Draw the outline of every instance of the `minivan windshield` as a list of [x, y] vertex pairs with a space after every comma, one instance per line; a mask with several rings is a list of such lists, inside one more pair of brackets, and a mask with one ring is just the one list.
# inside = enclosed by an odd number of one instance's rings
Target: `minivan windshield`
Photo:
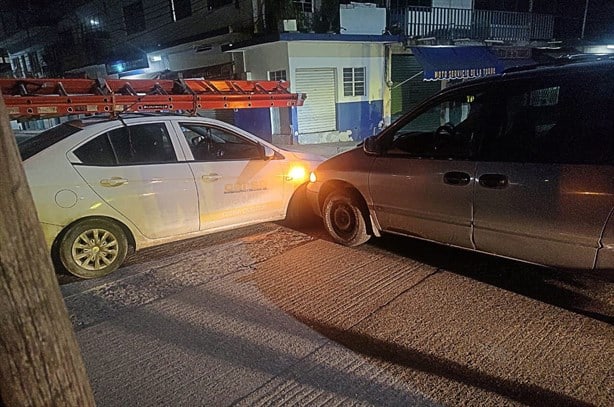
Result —
[[70, 123], [64, 123], [31, 137], [18, 143], [19, 152], [23, 161], [24, 161], [54, 144], [79, 131], [83, 129]]

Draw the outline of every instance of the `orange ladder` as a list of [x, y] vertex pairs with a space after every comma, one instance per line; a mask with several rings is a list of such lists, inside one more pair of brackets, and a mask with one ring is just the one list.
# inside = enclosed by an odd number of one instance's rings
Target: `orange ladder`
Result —
[[283, 107], [301, 106], [306, 98], [305, 94], [290, 93], [288, 82], [219, 80], [213, 81], [197, 79], [161, 80], [135, 79], [131, 80], [113, 79], [24, 79], [0, 79], [0, 88], [11, 119], [46, 118], [82, 114], [140, 112], [185, 111], [193, 114], [198, 109], [233, 109]]

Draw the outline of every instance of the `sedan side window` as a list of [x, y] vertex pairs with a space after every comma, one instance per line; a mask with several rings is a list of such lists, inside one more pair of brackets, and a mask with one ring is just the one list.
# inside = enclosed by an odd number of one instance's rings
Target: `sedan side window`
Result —
[[109, 141], [108, 133], [104, 133], [83, 145], [75, 150], [74, 153], [81, 162], [88, 165], [111, 166], [117, 163], [114, 151], [113, 150]]
[[455, 96], [436, 104], [397, 130], [393, 136], [391, 146], [388, 151], [389, 154], [407, 154], [413, 157], [441, 159], [472, 159], [474, 147], [488, 127], [493, 125], [494, 116], [489, 116], [485, 114], [483, 95], [474, 95], [464, 94]]
[[196, 124], [182, 123], [180, 127], [189, 145], [195, 160], [200, 161], [229, 160], [256, 160], [263, 159], [262, 151], [260, 147], [257, 143], [225, 130], [215, 127]]
[[126, 127], [122, 127], [109, 132], [109, 138], [117, 157], [118, 164], [138, 164], [172, 162], [176, 162], [177, 160], [170, 138], [164, 123], [153, 123]]
[[138, 125], [121, 127], [102, 134], [75, 150], [74, 154], [85, 164], [94, 165], [104, 165], [148, 164], [178, 161], [173, 148], [172, 143], [164, 123], [151, 123]]

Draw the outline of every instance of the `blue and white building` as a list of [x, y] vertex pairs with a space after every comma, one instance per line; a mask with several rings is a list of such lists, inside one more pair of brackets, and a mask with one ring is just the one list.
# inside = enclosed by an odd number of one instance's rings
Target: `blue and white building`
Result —
[[235, 54], [235, 69], [242, 69], [245, 79], [256, 80], [289, 80], [292, 92], [305, 93], [307, 97], [303, 106], [284, 109], [253, 109], [237, 111], [234, 118], [234, 123], [267, 139], [267, 134], [275, 141], [297, 144], [307, 144], [342, 141], [358, 141], [377, 133], [390, 119], [390, 92], [387, 79], [390, 75], [388, 64], [389, 43], [397, 41], [396, 37], [388, 35], [328, 34], [295, 33], [282, 33], [259, 41], [255, 40], [241, 44], [231, 44], [224, 49]]

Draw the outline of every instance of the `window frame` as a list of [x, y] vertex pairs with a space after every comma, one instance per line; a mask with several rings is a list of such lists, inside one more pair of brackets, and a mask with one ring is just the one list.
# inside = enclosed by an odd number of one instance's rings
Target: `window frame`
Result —
[[279, 70], [272, 71], [268, 71], [268, 77], [270, 81], [287, 81], [287, 72], [284, 68]]
[[[165, 121], [154, 121], [156, 122], [130, 123], [126, 126], [120, 126], [109, 128], [101, 132], [98, 132], [70, 150], [72, 155], [79, 161], [72, 164], [79, 165], [102, 167], [120, 167], [133, 166], [156, 165], [166, 165], [180, 162], [181, 157], [178, 156], [177, 151], [171, 130]], [[123, 129], [127, 129], [140, 126], [146, 126], [149, 125], [158, 125], [164, 132], [169, 143], [170, 150], [174, 159], [168, 160], [156, 161], [120, 162], [119, 155], [117, 151], [117, 145], [112, 140], [112, 133]], [[113, 155], [112, 159], [112, 163], [99, 163], [85, 162], [77, 153], [78, 150], [101, 138], [105, 138], [110, 151]]]
[[[366, 79], [367, 73], [366, 67], [342, 67], [342, 75], [343, 89], [344, 97], [363, 97], [367, 96], [367, 83]], [[357, 80], [356, 76], [356, 72], [362, 69], [362, 80]], [[357, 93], [357, 87], [362, 85], [362, 93]], [[349, 73], [351, 77], [345, 75]], [[351, 88], [351, 91], [348, 89]]]
[[[180, 135], [187, 145], [192, 157], [189, 161], [198, 162], [222, 162], [245, 161], [265, 160], [263, 145], [230, 129], [210, 123], [203, 123], [178, 121], [177, 123]], [[184, 128], [193, 131], [190, 127], [203, 127], [212, 130], [219, 131], [234, 137], [242, 141], [240, 144], [253, 145], [258, 153], [258, 157], [246, 158], [235, 158], [213, 157], [209, 157], [205, 159], [197, 159], [194, 149], [191, 147], [195, 146], [188, 140], [184, 131]], [[220, 138], [216, 134], [211, 134], [211, 137]], [[228, 141], [224, 140], [222, 144], [224, 144]], [[231, 144], [238, 144], [240, 143], [228, 143]], [[204, 134], [200, 136], [206, 137]]]
[[[497, 94], [498, 87], [473, 86], [436, 96], [434, 99], [425, 101], [417, 110], [408, 113], [400, 118], [379, 137], [377, 141], [381, 147], [382, 155], [390, 157], [404, 157], [411, 159], [445, 160], [462, 161], [480, 161], [479, 152], [483, 141], [481, 136], [474, 140], [472, 138], [464, 157], [455, 157], [444, 154], [438, 155], [432, 151], [428, 154], [412, 154], [411, 152], [393, 151], [389, 151], [393, 148], [392, 144], [396, 134], [406, 126], [430, 110], [447, 102], [458, 101], [469, 96], [481, 93], [485, 93], [484, 100]], [[436, 129], [434, 129], [430, 137], [434, 137]], [[499, 121], [498, 126], [501, 125], [499, 117], [494, 119]]]
[[314, 0], [293, 0], [293, 4], [296, 9], [305, 13], [313, 13], [314, 11]]

